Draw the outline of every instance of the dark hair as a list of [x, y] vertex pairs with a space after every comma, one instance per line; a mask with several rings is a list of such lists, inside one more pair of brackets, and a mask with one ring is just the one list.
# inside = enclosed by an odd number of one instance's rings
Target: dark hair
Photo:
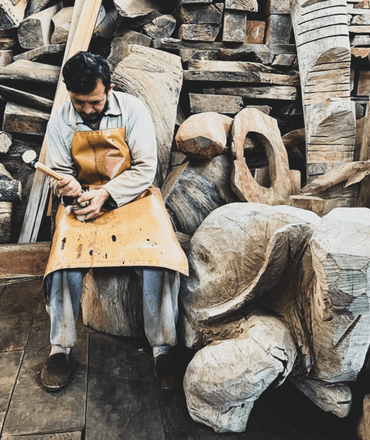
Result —
[[91, 92], [95, 89], [99, 80], [102, 80], [106, 93], [111, 85], [111, 75], [109, 67], [105, 59], [100, 55], [93, 54], [89, 52], [81, 52], [83, 51], [77, 53], [66, 62], [62, 70], [63, 78], [65, 82], [67, 90], [74, 93], [87, 94]]

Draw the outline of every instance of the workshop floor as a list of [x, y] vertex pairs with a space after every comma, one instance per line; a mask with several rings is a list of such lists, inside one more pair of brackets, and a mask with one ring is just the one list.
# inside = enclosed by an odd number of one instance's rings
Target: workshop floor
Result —
[[[267, 390], [256, 403], [253, 409], [245, 432], [238, 434], [217, 434], [211, 429], [192, 420], [187, 411], [183, 389], [171, 394], [160, 393], [156, 388], [152, 371], [152, 359], [145, 341], [111, 336], [91, 330], [79, 324], [79, 344], [73, 351], [73, 381], [63, 392], [53, 394], [45, 392], [39, 383], [39, 372], [49, 352], [48, 339], [48, 320], [41, 291], [41, 280], [8, 285], [0, 289], [0, 438], [18, 440], [165, 440], [240, 440], [356, 440], [355, 428], [361, 409], [361, 402], [354, 401], [352, 412], [346, 419], [340, 419], [319, 409], [288, 381], [279, 388]], [[178, 354], [185, 367], [190, 358], [188, 350], [179, 348]]]

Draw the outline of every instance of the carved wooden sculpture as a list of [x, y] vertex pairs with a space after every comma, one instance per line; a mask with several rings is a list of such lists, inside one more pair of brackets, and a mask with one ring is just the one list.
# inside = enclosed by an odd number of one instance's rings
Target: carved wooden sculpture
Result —
[[[254, 400], [274, 381], [282, 381], [290, 372], [294, 383], [321, 408], [343, 418], [348, 414], [351, 402], [351, 392], [346, 382], [355, 380], [363, 365], [370, 342], [368, 331], [370, 320], [369, 266], [370, 262], [370, 210], [363, 208], [338, 208], [321, 218], [311, 212], [287, 206], [269, 206], [252, 203], [232, 203], [217, 209], [211, 213], [198, 229], [190, 241], [188, 253], [191, 277], [184, 280], [181, 295], [182, 313], [181, 322], [186, 345], [199, 350], [189, 365], [184, 382], [189, 411], [193, 418], [209, 425], [219, 432], [244, 430]], [[266, 356], [271, 350], [272, 346], [280, 355]], [[292, 347], [292, 339], [297, 349], [297, 357]]]
[[[339, 164], [347, 163], [352, 161], [355, 141], [355, 116], [354, 107], [350, 97], [350, 51], [347, 18], [347, 2], [343, 0], [325, 0], [319, 1], [293, 0], [291, 14], [294, 30], [300, 71], [306, 132], [307, 164], [307, 172], [308, 182], [317, 176], [330, 170]], [[357, 187], [353, 186], [342, 199], [339, 205], [354, 206], [353, 201]], [[340, 196], [335, 192], [328, 197], [336, 199]]]

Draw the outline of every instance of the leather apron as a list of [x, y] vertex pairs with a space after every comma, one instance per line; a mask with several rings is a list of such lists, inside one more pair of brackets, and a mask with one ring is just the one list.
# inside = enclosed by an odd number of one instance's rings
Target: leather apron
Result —
[[[56, 216], [56, 227], [52, 242], [52, 247], [45, 275], [60, 269], [77, 268], [134, 266], [152, 266], [166, 268], [188, 275], [188, 261], [176, 238], [159, 189], [151, 187], [132, 202], [107, 212], [102, 212], [93, 221], [79, 222], [73, 213], [61, 203]], [[131, 161], [129, 149], [125, 141], [125, 128], [115, 128], [93, 131], [75, 131], [72, 142], [71, 152], [78, 174], [77, 178], [83, 187], [98, 188], [130, 167]]]

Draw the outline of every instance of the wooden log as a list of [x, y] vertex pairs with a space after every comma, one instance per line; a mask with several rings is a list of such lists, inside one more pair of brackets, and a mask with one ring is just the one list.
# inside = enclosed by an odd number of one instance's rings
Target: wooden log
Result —
[[227, 61], [254, 61], [258, 63], [266, 64], [270, 64], [273, 60], [274, 56], [272, 51], [265, 45], [255, 44], [248, 45], [248, 49], [234, 49], [220, 48], [218, 51], [219, 59]]
[[207, 112], [218, 112], [218, 113], [234, 115], [241, 111], [243, 107], [243, 100], [240, 96], [220, 95], [204, 94], [200, 94], [190, 93], [189, 96], [190, 109], [190, 113], [193, 114]]
[[359, 96], [363, 95], [368, 96], [370, 93], [370, 75], [368, 71], [362, 70], [361, 70], [359, 74], [359, 78], [357, 86], [357, 96]]
[[7, 153], [9, 150], [9, 149], [12, 144], [12, 136], [11, 134], [4, 131], [0, 131], [0, 153], [3, 154]]
[[15, 39], [14, 38], [4, 37], [0, 37], [0, 50], [8, 50], [14, 47], [16, 43]]
[[348, 416], [351, 407], [352, 399], [351, 389], [348, 384], [340, 383], [326, 383], [323, 381], [311, 379], [306, 377], [298, 378], [291, 377], [291, 381], [308, 397], [318, 406], [323, 410], [331, 413], [341, 418]]
[[151, 23], [146, 24], [143, 28], [146, 34], [153, 38], [169, 38], [173, 33], [175, 29], [176, 25], [176, 19], [172, 15], [166, 14], [167, 15], [162, 15], [153, 19]]
[[357, 435], [360, 440], [366, 440], [369, 438], [370, 432], [370, 422], [369, 418], [370, 412], [370, 394], [366, 394], [363, 400], [363, 411], [358, 422], [357, 431]]
[[[118, 89], [132, 94], [142, 99], [150, 109], [156, 131], [158, 151], [159, 167], [157, 175], [158, 183], [160, 187], [167, 175], [170, 157], [170, 153], [174, 132], [178, 104], [182, 81], [182, 67], [180, 57], [151, 48], [138, 45], [128, 45], [125, 57], [115, 68], [112, 79]], [[164, 99], [167, 105], [163, 106]]]
[[0, 82], [4, 84], [7, 83], [12, 83], [16, 84], [22, 82], [35, 85], [50, 86], [54, 86], [57, 84], [60, 70], [59, 66], [50, 65], [24, 60], [18, 60], [0, 69]]
[[52, 32], [52, 19], [63, 6], [64, 3], [60, 2], [55, 5], [43, 10], [28, 17], [23, 20], [17, 30], [17, 35], [19, 43], [23, 49], [34, 49], [49, 44]]
[[[245, 201], [263, 203], [274, 205], [283, 204], [289, 204], [289, 195], [294, 194], [291, 179], [289, 173], [288, 157], [275, 119], [255, 109], [244, 109], [235, 117], [232, 132], [232, 150], [234, 158], [234, 167], [231, 185], [233, 190], [240, 200]], [[244, 158], [244, 142], [246, 135], [250, 132], [254, 132], [259, 134], [259, 139], [265, 148], [268, 157], [271, 186], [268, 188], [263, 187], [256, 182], [252, 175]]]
[[[368, 58], [370, 54], [370, 48], [368, 47], [365, 48], [361, 47], [351, 47], [351, 56], [355, 57], [356, 58], [360, 58], [365, 59], [363, 58]], [[370, 39], [369, 40], [370, 42]]]
[[50, 113], [54, 102], [50, 99], [44, 98], [40, 96], [9, 87], [0, 84], [0, 95], [12, 102], [19, 104], [28, 106], [45, 112]]
[[311, 211], [315, 213], [321, 217], [329, 212], [331, 208], [327, 201], [328, 200], [323, 199], [319, 197], [302, 195], [290, 195], [291, 202], [291, 206], [294, 207]]
[[225, 9], [242, 11], [257, 12], [258, 10], [258, 5], [257, 0], [225, 0]]
[[246, 36], [245, 43], [250, 44], [263, 44], [264, 42], [265, 30], [266, 23], [264, 21], [248, 20], [247, 25], [247, 31]]
[[298, 64], [297, 57], [295, 54], [280, 54], [276, 55], [272, 64], [273, 67], [283, 68], [292, 69], [296, 69]]
[[[232, 335], [227, 339], [208, 346], [197, 352], [188, 366], [184, 379], [184, 388], [188, 409], [191, 416], [195, 421], [203, 423], [213, 428], [217, 433], [228, 432], [241, 432], [245, 430], [249, 416], [255, 402], [266, 388], [275, 381], [281, 385], [292, 369], [297, 353], [293, 339], [288, 329], [282, 321], [274, 317], [256, 315], [241, 323], [239, 327], [240, 334]], [[242, 362], [243, 358], [248, 358], [248, 363]]]
[[290, 42], [292, 31], [292, 23], [291, 19], [290, 14], [271, 14], [268, 18], [267, 22], [266, 33], [266, 44], [276, 44], [274, 45], [283, 44], [289, 44]]
[[215, 5], [207, 4], [199, 4], [195, 5], [183, 6], [179, 8], [176, 17], [180, 23], [185, 24], [221, 24], [222, 13]]
[[120, 336], [135, 337], [143, 337], [142, 290], [141, 281], [134, 271], [130, 268], [117, 271], [115, 268], [106, 268], [102, 269], [94, 269], [89, 272], [85, 278], [81, 302], [81, 306], [84, 325], [88, 326], [96, 330]]
[[188, 5], [196, 3], [202, 4], [207, 3], [212, 3], [212, 0], [179, 0], [179, 5]]
[[73, 13], [73, 7], [65, 7], [58, 12], [58, 13], [54, 15], [52, 21], [54, 25], [54, 30], [51, 36], [50, 43], [54, 44], [63, 43], [67, 41], [72, 19]]
[[268, 0], [266, 3], [266, 14], [289, 14], [291, 9], [291, 0]]
[[231, 159], [225, 155], [215, 157], [211, 160], [204, 161], [192, 160], [182, 165], [178, 166], [171, 171], [161, 189], [165, 204], [173, 223], [178, 231], [191, 236], [213, 210], [224, 204], [237, 201], [236, 195], [232, 192], [230, 184], [232, 166]]
[[53, 0], [28, 0], [28, 2], [26, 10], [26, 15], [27, 17], [31, 15], [39, 12], [47, 7], [55, 1]]
[[130, 18], [134, 18], [148, 15], [149, 14], [157, 9], [156, 5], [152, 1], [148, 0], [114, 0], [114, 4], [119, 13], [123, 17]]
[[111, 51], [107, 61], [110, 67], [111, 71], [113, 71], [117, 64], [122, 61], [125, 55], [127, 48], [128, 44], [134, 44], [149, 47], [151, 43], [152, 38], [148, 36], [132, 30], [126, 30], [122, 36], [114, 38], [111, 43]]
[[298, 73], [284, 75], [276, 72], [276, 70], [258, 63], [231, 61], [224, 61], [190, 60], [188, 67], [189, 70], [184, 71], [184, 80], [199, 81], [228, 81], [265, 84], [284, 85], [299, 85], [299, 77]]
[[[355, 139], [355, 119], [354, 108], [350, 98], [351, 89], [350, 82], [350, 53], [346, 7], [346, 1], [319, 3], [303, 7], [304, 0], [293, 1], [291, 14], [298, 51], [298, 58], [300, 69], [304, 110], [305, 126], [310, 128], [306, 132], [307, 164], [307, 181], [312, 180], [318, 171], [322, 173], [330, 166], [348, 162], [352, 162]], [[352, 197], [348, 197], [348, 204], [352, 204]]]
[[11, 0], [2, 0], [0, 4], [0, 30], [5, 30], [17, 28], [20, 24], [24, 17], [27, 4], [28, 0], [20, 0], [15, 3]]
[[365, 46], [369, 45], [370, 41], [370, 36], [368, 35], [355, 35], [352, 40], [351, 42], [351, 46]]
[[232, 118], [212, 112], [191, 116], [184, 121], [178, 130], [175, 138], [178, 149], [188, 157], [196, 158], [211, 159], [227, 151], [227, 142], [233, 121]]
[[179, 49], [179, 54], [183, 63], [187, 62], [192, 59], [196, 59], [201, 60], [199, 59], [210, 60], [217, 60], [219, 59], [217, 50], [208, 50], [186, 49]]
[[[115, 8], [106, 11], [106, 15], [101, 21], [101, 22], [96, 24], [93, 34], [93, 39], [98, 37], [108, 39], [112, 39], [115, 35], [116, 25], [118, 21], [118, 12]], [[98, 20], [99, 22], [99, 17]]]
[[3, 180], [1, 174], [0, 177], [0, 202], [17, 202], [22, 200], [22, 187], [21, 182], [18, 181], [14, 179], [10, 180]]
[[263, 87], [231, 87], [209, 88], [204, 88], [202, 93], [208, 94], [233, 95], [251, 99], [258, 99], [281, 100], [295, 100], [297, 97], [297, 88], [290, 86], [267, 86]]
[[0, 247], [0, 280], [15, 278], [20, 279], [20, 278], [43, 277], [50, 252], [50, 242], [38, 242], [40, 243], [24, 244], [18, 244], [4, 245]]
[[0, 202], [0, 244], [9, 243], [11, 240], [11, 225], [12, 211], [13, 203], [9, 202]]
[[243, 43], [246, 41], [247, 25], [247, 14], [243, 11], [226, 10], [224, 14], [222, 41], [228, 43], [232, 42], [237, 43]]
[[44, 136], [47, 124], [51, 114], [45, 112], [21, 105], [9, 102], [6, 104], [3, 125], [3, 130], [15, 133], [30, 134], [40, 136]]
[[64, 52], [66, 46], [64, 42], [60, 44], [50, 44], [27, 51], [14, 56], [13, 61], [21, 60], [36, 61], [42, 60], [47, 57], [51, 55], [60, 54]]
[[12, 50], [0, 50], [0, 69], [6, 66], [12, 62], [13, 52]]
[[181, 40], [193, 41], [197, 41], [214, 42], [219, 32], [220, 27], [219, 25], [205, 24], [181, 24], [178, 35]]

